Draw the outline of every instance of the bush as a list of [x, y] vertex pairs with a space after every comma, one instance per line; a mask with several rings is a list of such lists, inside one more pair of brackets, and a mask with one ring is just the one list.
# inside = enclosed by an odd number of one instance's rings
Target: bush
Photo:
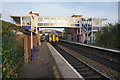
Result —
[[119, 45], [120, 41], [120, 35], [119, 37], [120, 33], [120, 26], [119, 28], [120, 24], [117, 24], [113, 25], [109, 24], [109, 25], [105, 27], [101, 30], [96, 33], [96, 41], [95, 42], [97, 43], [94, 43], [98, 46], [100, 46], [110, 48], [120, 49], [120, 43]]
[[17, 50], [18, 50], [19, 46], [18, 48], [16, 37], [15, 39], [16, 32], [11, 31], [14, 29], [10, 28], [11, 24], [7, 22], [2, 21], [2, 52], [3, 56], [2, 54], [3, 66], [3, 73], [2, 74], [4, 79], [9, 78], [13, 78], [17, 77], [20, 72], [21, 69], [22, 71], [22, 69], [24, 65], [23, 66], [24, 60], [23, 59], [23, 55], [19, 54]]

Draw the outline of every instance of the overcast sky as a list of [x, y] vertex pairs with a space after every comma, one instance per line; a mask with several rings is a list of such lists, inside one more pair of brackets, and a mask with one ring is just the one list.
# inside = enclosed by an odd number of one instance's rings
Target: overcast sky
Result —
[[[68, 0], [70, 1], [66, 0], [48, 0], [50, 1], [46, 0], [32, 0], [33, 4], [32, 2], [32, 7], [33, 12], [37, 12], [41, 15], [39, 16], [72, 16], [74, 14], [82, 14], [84, 16], [100, 18], [107, 18], [109, 23], [113, 23], [118, 22], [118, 1], [120, 0], [84, 0], [84, 3], [83, 0], [79, 1], [81, 0]], [[2, 7], [0, 2], [0, 9], [2, 13], [2, 19], [6, 21], [9, 21], [9, 15], [27, 15], [30, 10], [30, 5], [31, 3], [29, 1], [31, 0], [2, 0]], [[101, 1], [103, 2], [100, 2]]]

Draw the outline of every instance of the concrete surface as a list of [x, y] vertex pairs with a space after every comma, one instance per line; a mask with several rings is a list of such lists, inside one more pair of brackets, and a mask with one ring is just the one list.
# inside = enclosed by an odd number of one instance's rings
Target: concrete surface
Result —
[[43, 79], [44, 80], [44, 79], [51, 80], [84, 80], [82, 76], [66, 61], [57, 51], [58, 50], [54, 50], [56, 49], [48, 43], [46, 43], [44, 42], [39, 48], [38, 46], [38, 50], [37, 48], [35, 52], [34, 50], [34, 60], [33, 62], [29, 62], [25, 67], [23, 71], [23, 74], [17, 79], [21, 79], [20, 80], [24, 78], [26, 80], [26, 79], [29, 80], [37, 80], [35, 79], [39, 80]]
[[[37, 52], [34, 52], [35, 56], [34, 54], [34, 61], [33, 62], [29, 62], [25, 67], [23, 71], [23, 74], [19, 77], [22, 78], [56, 78], [56, 75], [54, 74], [55, 72], [54, 67], [56, 67], [56, 64], [51, 54], [51, 53], [48, 48], [46, 44], [47, 43], [41, 43], [43, 44], [39, 47]], [[57, 72], [57, 67], [56, 70]]]

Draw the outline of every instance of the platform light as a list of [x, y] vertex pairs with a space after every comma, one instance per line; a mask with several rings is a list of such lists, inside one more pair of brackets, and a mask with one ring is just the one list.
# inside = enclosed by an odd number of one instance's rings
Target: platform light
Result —
[[34, 19], [33, 15], [32, 14], [32, 0], [31, 1], [31, 11], [30, 12], [31, 16], [31, 60], [32, 62], [34, 58], [33, 51], [33, 34], [32, 36], [33, 30], [33, 20], [32, 19]]

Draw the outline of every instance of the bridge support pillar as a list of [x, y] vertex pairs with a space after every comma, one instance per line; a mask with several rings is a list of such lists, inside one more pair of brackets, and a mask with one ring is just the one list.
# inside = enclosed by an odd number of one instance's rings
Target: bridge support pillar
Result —
[[37, 26], [35, 32], [36, 30], [36, 34], [38, 34]]
[[37, 28], [37, 34], [38, 32], [37, 36], [38, 34], [39, 45], [40, 47], [41, 43], [40, 36], [39, 28]]

